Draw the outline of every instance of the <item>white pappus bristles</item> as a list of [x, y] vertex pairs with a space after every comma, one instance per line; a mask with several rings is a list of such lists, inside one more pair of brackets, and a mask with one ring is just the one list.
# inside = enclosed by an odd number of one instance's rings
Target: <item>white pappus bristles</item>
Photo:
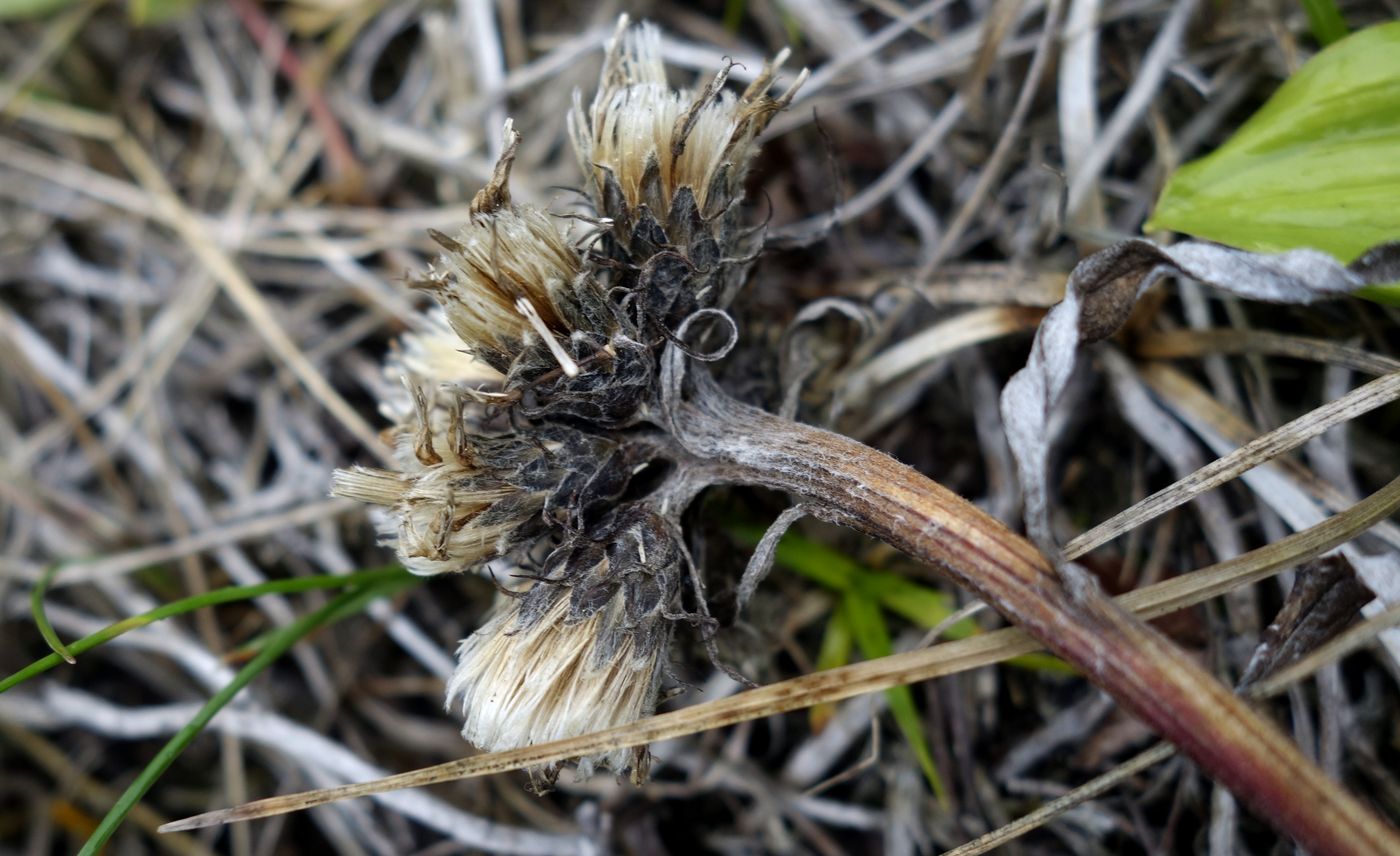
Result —
[[[690, 186], [702, 211], [706, 210], [713, 181], [723, 165], [730, 165], [729, 186], [737, 186], [757, 150], [755, 139], [774, 114], [788, 105], [807, 76], [805, 70], [779, 98], [766, 95], [787, 50], [766, 66], [752, 84], [739, 97], [722, 88], [729, 71], [723, 68], [706, 87], [698, 91], [672, 90], [667, 82], [661, 54], [660, 30], [648, 23], [630, 27], [624, 15], [609, 48], [598, 90], [590, 107], [585, 111], [578, 91], [568, 122], [582, 169], [597, 182], [600, 196], [609, 175], [617, 181], [629, 207], [634, 209], [644, 201], [644, 175], [653, 162], [660, 173], [663, 206], [668, 205], [677, 188]], [[663, 218], [665, 210], [653, 213]]]
[[[464, 716], [463, 737], [485, 751], [497, 751], [568, 738], [635, 721], [653, 712], [663, 670], [666, 644], [652, 644], [640, 650], [633, 634], [616, 632], [614, 625], [623, 623], [623, 596], [615, 595], [608, 604], [584, 620], [569, 623], [569, 596], [560, 596], [551, 608], [525, 628], [518, 625], [520, 599], [506, 600], [487, 624], [462, 643], [458, 653], [458, 666], [448, 686], [447, 704], [450, 710], [458, 701]], [[597, 763], [619, 772], [632, 765], [634, 751], [622, 750], [578, 761], [580, 776], [589, 775]]]
[[397, 504], [403, 496], [411, 479], [404, 475], [388, 471], [358, 466], [337, 470], [332, 474], [332, 494], [337, 496], [372, 505], [389, 506]]
[[[405, 568], [416, 574], [429, 575], [473, 569], [509, 550], [512, 535], [543, 507], [544, 495], [527, 493], [505, 483], [482, 484], [481, 476], [453, 460], [426, 467], [411, 475], [361, 467], [335, 471], [331, 494], [383, 507], [388, 512], [375, 517], [383, 541], [393, 546]], [[509, 506], [497, 505], [508, 498]]]
[[454, 237], [433, 235], [447, 250], [432, 267], [423, 285], [433, 291], [442, 305], [449, 325], [467, 346], [479, 353], [513, 355], [536, 329], [519, 307], [519, 301], [526, 300], [539, 316], [541, 335], [547, 341], [570, 334], [564, 305], [573, 298], [569, 291], [579, 286], [583, 267], [580, 255], [545, 213], [525, 205], [472, 215], [471, 221]]
[[[433, 437], [441, 439], [443, 448], [448, 446], [449, 434], [454, 418], [465, 418], [472, 424], [479, 424], [484, 418], [483, 410], [463, 397], [500, 388], [505, 378], [483, 361], [467, 352], [461, 339], [449, 326], [439, 306], [424, 315], [421, 329], [403, 334], [390, 350], [385, 362], [383, 374], [385, 383], [380, 396], [380, 414], [397, 427], [390, 432], [402, 466], [409, 471], [418, 468], [413, 449], [422, 422], [426, 420]], [[420, 406], [420, 397], [427, 406]]]
[[[459, 336], [451, 328], [442, 309], [438, 307], [423, 316], [425, 320], [422, 329], [408, 332], [398, 337], [397, 346], [386, 363], [385, 372], [397, 381], [402, 377], [407, 377], [411, 385], [435, 389], [444, 385], [475, 387], [499, 384], [502, 380], [502, 375], [468, 352]], [[411, 409], [395, 416], [407, 416], [412, 414]], [[411, 408], [412, 402], [405, 402]]]

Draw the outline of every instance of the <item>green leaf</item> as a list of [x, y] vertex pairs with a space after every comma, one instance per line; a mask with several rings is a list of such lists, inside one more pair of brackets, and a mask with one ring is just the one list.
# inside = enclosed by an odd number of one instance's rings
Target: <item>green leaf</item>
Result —
[[1400, 307], [1400, 283], [1380, 286], [1372, 286], [1360, 289], [1353, 294], [1380, 303], [1392, 306]]
[[96, 856], [125, 818], [150, 788], [183, 751], [203, 730], [216, 714], [259, 674], [306, 636], [323, 625], [334, 622], [335, 617], [357, 612], [372, 600], [398, 589], [406, 583], [402, 579], [360, 586], [344, 593], [321, 608], [296, 620], [275, 632], [265, 647], [237, 673], [231, 682], [214, 694], [189, 723], [174, 735], [119, 798], [83, 846], [79, 856]]
[[[245, 586], [227, 587], [162, 605], [148, 612], [121, 620], [67, 646], [72, 655], [81, 654], [134, 629], [171, 617], [209, 606], [254, 598], [267, 594], [288, 593], [392, 582], [403, 585], [418, 579], [397, 565], [349, 574], [301, 577]], [[57, 652], [40, 659], [0, 681], [0, 693], [53, 668], [63, 661]]]
[[[775, 552], [775, 559], [780, 564], [835, 592], [842, 593], [858, 587], [878, 600], [881, 606], [923, 628], [931, 629], [953, 613], [953, 603], [948, 595], [897, 574], [870, 571], [839, 552], [790, 531], [780, 542]], [[1011, 658], [1007, 663], [1018, 668], [1054, 675], [1074, 675], [1078, 672], [1062, 660], [1050, 654], [1038, 653]], [[943, 631], [942, 639], [962, 639], [982, 631], [972, 619], [964, 619]], [[731, 529], [735, 535], [751, 545], [757, 545], [764, 532], [764, 527], [741, 525]]]
[[1315, 38], [1325, 47], [1345, 37], [1348, 33], [1348, 28], [1334, 0], [1302, 0], [1302, 4], [1309, 20], [1310, 27]]
[[[934, 794], [941, 804], [946, 804], [947, 798], [945, 787], [933, 761], [924, 732], [922, 719], [917, 709], [909, 685], [898, 685], [885, 691], [891, 712], [906, 741], [914, 753]], [[890, 634], [879, 606], [868, 594], [857, 589], [847, 592], [842, 599], [841, 608], [863, 656], [868, 660], [888, 656], [894, 652]]]
[[0, 20], [44, 17], [66, 8], [76, 5], [79, 0], [0, 0]]
[[[845, 611], [837, 609], [830, 614], [814, 667], [816, 671], [823, 671], [847, 665], [850, 661], [853, 644], [852, 632]], [[809, 724], [814, 732], [820, 732], [835, 713], [836, 706], [833, 702], [814, 705], [809, 711]]]
[[[1400, 22], [1391, 22], [1357, 32], [1320, 52], [1279, 88], [1266, 104], [1215, 152], [1182, 167], [1171, 177], [1145, 230], [1169, 229], [1254, 251], [1275, 252], [1304, 247], [1320, 249], [1347, 263], [1376, 244], [1400, 239], [1400, 51]], [[1362, 296], [1400, 299], [1400, 287], [1388, 286], [1365, 291]]]

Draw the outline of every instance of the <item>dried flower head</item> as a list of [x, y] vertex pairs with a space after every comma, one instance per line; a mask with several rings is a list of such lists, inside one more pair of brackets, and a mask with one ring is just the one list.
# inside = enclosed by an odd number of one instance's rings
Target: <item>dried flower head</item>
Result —
[[452, 432], [457, 421], [482, 433], [488, 420], [487, 408], [481, 403], [502, 386], [504, 379], [500, 373], [466, 351], [464, 343], [449, 326], [440, 307], [422, 316], [422, 328], [399, 337], [386, 358], [383, 371], [385, 384], [380, 396], [380, 413], [394, 426], [386, 431], [385, 437], [395, 448], [400, 468], [412, 472], [420, 466], [419, 453], [424, 444], [421, 438], [426, 425], [429, 440], [438, 448], [449, 448], [453, 443]]
[[511, 374], [554, 366], [572, 378], [580, 371], [567, 346], [574, 332], [610, 326], [603, 309], [604, 299], [594, 279], [589, 274], [580, 250], [571, 245], [550, 216], [534, 207], [512, 204], [508, 179], [520, 137], [507, 124], [507, 144], [489, 184], [473, 200], [469, 222], [453, 237], [434, 231], [430, 234], [445, 251], [416, 285], [431, 292], [442, 304], [448, 323], [469, 350], [499, 372]]
[[436, 231], [430, 234], [445, 250], [417, 286], [433, 293], [442, 306], [448, 323], [469, 351], [504, 376], [503, 391], [506, 401], [518, 401], [528, 393], [531, 402], [522, 408], [530, 417], [567, 416], [591, 420], [611, 427], [629, 422], [641, 406], [653, 372], [653, 358], [640, 336], [607, 295], [584, 251], [573, 245], [546, 212], [510, 202], [509, 175], [519, 140], [507, 123], [507, 144], [490, 182], [473, 200], [470, 222], [452, 238]]
[[[412, 471], [398, 472], [362, 467], [338, 470], [334, 473], [331, 493], [380, 507], [374, 519], [384, 543], [392, 545], [407, 570], [426, 575], [475, 569], [540, 534], [541, 514], [552, 486], [560, 479], [548, 454], [550, 446], [515, 437], [490, 438], [471, 435], [457, 418], [448, 433], [453, 441], [442, 448], [435, 440], [430, 423], [422, 421], [413, 458], [418, 464]], [[425, 399], [420, 391], [420, 407]]]
[[722, 68], [702, 90], [674, 90], [667, 83], [658, 30], [648, 23], [630, 27], [624, 15], [608, 49], [597, 93], [586, 111], [577, 91], [569, 127], [595, 210], [612, 227], [603, 246], [629, 272], [618, 285], [636, 294], [641, 328], [665, 334], [669, 340], [694, 312], [726, 307], [737, 293], [760, 243], [753, 233], [739, 228], [744, 180], [758, 151], [757, 138], [776, 113], [788, 105], [806, 77], [806, 71], [778, 98], [768, 95], [786, 50], [765, 66], [750, 86], [738, 96], [724, 88], [730, 67]]
[[633, 223], [643, 205], [665, 225], [673, 206], [684, 191], [700, 212], [712, 217], [742, 196], [742, 182], [757, 151], [756, 138], [775, 114], [787, 106], [806, 77], [805, 70], [779, 98], [767, 95], [787, 51], [774, 58], [743, 93], [737, 96], [723, 88], [730, 69], [721, 69], [706, 88], [696, 91], [670, 89], [661, 55], [661, 31], [647, 22], [632, 28], [624, 15], [609, 46], [597, 93], [587, 112], [577, 91], [569, 125], [581, 166], [592, 182], [603, 214], [621, 223]]
[[[464, 717], [463, 736], [483, 750], [495, 751], [567, 738], [635, 721], [653, 712], [673, 629], [664, 613], [679, 584], [676, 550], [663, 524], [654, 515], [632, 508], [605, 543], [581, 538], [556, 549], [547, 564], [549, 574], [522, 595], [513, 596], [500, 605], [489, 622], [460, 645], [458, 667], [448, 687], [448, 708], [459, 700]], [[631, 768], [634, 778], [645, 777], [646, 755], [621, 749], [603, 756], [579, 759], [580, 775], [588, 775], [598, 763], [619, 772]], [[541, 770], [547, 781], [557, 770]]]
[[[672, 636], [675, 604], [683, 581], [676, 509], [643, 474], [658, 457], [654, 426], [666, 423], [658, 377], [663, 347], [673, 342], [691, 355], [716, 329], [693, 321], [720, 316], [745, 275], [758, 241], [738, 228], [743, 180], [757, 149], [755, 139], [806, 76], [777, 98], [768, 96], [780, 55], [742, 95], [725, 91], [727, 67], [699, 92], [674, 91], [666, 83], [657, 30], [648, 26], [628, 30], [625, 17], [610, 47], [600, 90], [587, 114], [578, 98], [570, 123], [599, 217], [591, 237], [575, 243], [545, 211], [512, 202], [509, 179], [519, 140], [507, 123], [506, 146], [489, 183], [474, 197], [467, 225], [454, 235], [431, 234], [444, 251], [417, 286], [434, 294], [443, 312], [436, 327], [405, 340], [389, 367], [405, 379], [406, 398], [386, 400], [401, 472], [361, 468], [337, 471], [332, 492], [374, 505], [378, 529], [408, 569], [424, 575], [473, 569], [503, 555], [526, 564], [549, 552], [527, 590], [511, 592], [487, 624], [462, 644], [447, 700], [462, 704], [465, 737], [484, 749], [498, 750], [565, 738], [639, 719], [653, 711]], [[645, 776], [645, 752], [624, 751], [579, 761], [584, 773], [599, 764]], [[510, 433], [486, 431], [492, 416], [509, 408]], [[699, 615], [686, 618], [712, 622], [699, 595]], [[648, 432], [626, 433], [637, 423], [649, 424]], [[698, 344], [683, 340], [699, 326]]]
[[[440, 307], [421, 316], [423, 324], [420, 329], [401, 335], [395, 343], [385, 361], [384, 376], [397, 391], [421, 387], [437, 392], [445, 389], [450, 392], [459, 389], [490, 389], [499, 386], [503, 380], [501, 373], [470, 353], [462, 340], [449, 325]], [[381, 413], [395, 423], [407, 421], [416, 415], [411, 396], [407, 394], [382, 402]]]

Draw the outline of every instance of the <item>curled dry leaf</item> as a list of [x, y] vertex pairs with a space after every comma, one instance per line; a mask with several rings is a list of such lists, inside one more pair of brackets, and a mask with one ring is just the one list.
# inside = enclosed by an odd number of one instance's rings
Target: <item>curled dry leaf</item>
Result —
[[1117, 243], [1080, 261], [1070, 275], [1064, 300], [1050, 311], [1037, 332], [1027, 365], [1006, 384], [1001, 401], [1003, 417], [1024, 493], [1027, 531], [1039, 547], [1059, 563], [1060, 552], [1049, 525], [1048, 444], [1050, 417], [1073, 372], [1080, 347], [1112, 336], [1127, 319], [1140, 295], [1166, 275], [1186, 276], [1244, 297], [1265, 301], [1302, 304], [1351, 293], [1365, 287], [1400, 279], [1400, 244], [1386, 244], [1371, 249], [1347, 266], [1326, 254], [1308, 249], [1276, 254], [1259, 254], [1203, 242], [1185, 242], [1165, 248], [1141, 239]]

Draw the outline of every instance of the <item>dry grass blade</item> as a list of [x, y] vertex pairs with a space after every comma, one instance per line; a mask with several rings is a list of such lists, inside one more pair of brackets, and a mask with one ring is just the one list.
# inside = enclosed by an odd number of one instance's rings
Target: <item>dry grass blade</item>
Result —
[[130, 170], [152, 192], [154, 208], [163, 223], [178, 233], [188, 244], [190, 249], [246, 316], [251, 326], [313, 396], [372, 454], [387, 464], [393, 464], [393, 456], [366, 421], [328, 382], [285, 331], [276, 314], [260, 294], [252, 282], [206, 231], [199, 217], [189, 210], [176, 194], [151, 158], [133, 138], [124, 136], [114, 141], [113, 147]]
[[1120, 151], [1123, 140], [1144, 114], [1157, 90], [1161, 87], [1169, 68], [1178, 57], [1181, 42], [1196, 5], [1195, 0], [1177, 0], [1165, 23], [1158, 29], [1156, 39], [1134, 75], [1132, 84], [1121, 100], [1090, 151], [1085, 155], [1079, 172], [1068, 189], [1067, 210], [1075, 213], [1090, 193], [1094, 183], [1102, 173], [1115, 153]]
[[1046, 5], [1044, 24], [1030, 64], [1003, 132], [981, 170], [971, 193], [958, 209], [931, 255], [921, 269], [917, 282], [927, 281], [934, 271], [949, 257], [956, 242], [971, 223], [998, 179], [1029, 112], [1032, 101], [1048, 62], [1049, 49], [1060, 29], [1062, 3], [1058, 0], [1049, 0]]
[[[90, 809], [102, 813], [115, 802], [119, 794], [86, 774], [74, 765], [61, 749], [51, 741], [0, 718], [0, 734], [55, 779], [63, 783], [64, 788]], [[212, 852], [193, 838], [185, 835], [163, 836], [154, 835], [165, 819], [146, 806], [138, 805], [130, 812], [133, 822], [152, 836], [155, 843], [161, 850], [179, 856], [211, 856]]]
[[1072, 540], [1065, 547], [1066, 558], [1075, 558], [1176, 507], [1207, 491], [1224, 484], [1244, 472], [1299, 446], [1328, 429], [1400, 398], [1400, 371], [1383, 376], [1280, 427], [1261, 435], [1232, 452], [1203, 467], [1195, 473], [1157, 492]]
[[[581, 737], [453, 761], [372, 781], [270, 798], [177, 821], [162, 827], [163, 831], [180, 831], [277, 815], [362, 796], [509, 771], [668, 740], [750, 720], [969, 670], [1035, 651], [1040, 646], [1020, 630], [1009, 629], [801, 677]], [[1226, 562], [1123, 596], [1118, 602], [1145, 618], [1158, 616], [1207, 600], [1342, 544], [1400, 509], [1400, 478], [1375, 493], [1315, 527]]]
[[[349, 501], [330, 499], [198, 532], [170, 542], [108, 555], [93, 559], [73, 561], [65, 567], [64, 574], [55, 580], [59, 587], [106, 579], [244, 541], [266, 536], [272, 532], [333, 519], [346, 513], [354, 507]], [[21, 579], [38, 580], [42, 572], [41, 568], [8, 569], [6, 561], [0, 560], [0, 567], [10, 575]]]
[[1218, 329], [1153, 331], [1135, 342], [1134, 351], [1137, 356], [1150, 359], [1197, 357], [1210, 354], [1252, 354], [1290, 357], [1341, 366], [1374, 375], [1385, 375], [1400, 371], [1400, 360], [1323, 339], [1289, 335], [1260, 330]]
[[1163, 743], [1147, 750], [1100, 776], [1047, 803], [1035, 811], [959, 847], [945, 852], [942, 856], [978, 856], [1028, 833], [1081, 804], [1097, 797], [1115, 787], [1124, 780], [1168, 759], [1175, 754], [1175, 748], [1169, 744]]
[[913, 173], [943, 141], [965, 112], [965, 102], [960, 98], [953, 98], [943, 109], [936, 120], [880, 178], [827, 213], [775, 230], [772, 237], [775, 246], [810, 243], [823, 237], [835, 226], [849, 222], [869, 212], [907, 182]]
[[1156, 617], [1224, 594], [1240, 586], [1263, 579], [1283, 568], [1292, 566], [1346, 543], [1400, 510], [1400, 477], [1344, 511], [1330, 517], [1318, 524], [1236, 557], [1161, 583], [1122, 595], [1118, 600], [1122, 605], [1147, 618]]
[[846, 382], [847, 387], [854, 390], [873, 390], [936, 359], [966, 347], [1017, 332], [1034, 329], [1044, 315], [1043, 310], [1020, 307], [986, 307], [959, 314], [902, 341], [877, 355], [854, 372]]
[[[1204, 388], [1182, 372], [1163, 363], [1150, 363], [1142, 369], [1142, 379], [1203, 441], [1219, 454], [1245, 445], [1258, 437], [1257, 429], [1236, 411], [1224, 405]], [[1321, 507], [1336, 510], [1346, 507], [1351, 500], [1343, 491], [1321, 478], [1297, 461], [1279, 454], [1263, 464], [1260, 469], [1244, 472], [1241, 477], [1296, 531], [1321, 519]], [[1400, 528], [1384, 521], [1376, 527], [1375, 535], [1394, 547], [1400, 547]]]
[[39, 44], [22, 59], [7, 69], [6, 79], [0, 82], [0, 118], [13, 113], [16, 96], [71, 42], [74, 36], [100, 4], [94, 0], [87, 0], [81, 3], [74, 5], [61, 15], [57, 16], [47, 28]]

